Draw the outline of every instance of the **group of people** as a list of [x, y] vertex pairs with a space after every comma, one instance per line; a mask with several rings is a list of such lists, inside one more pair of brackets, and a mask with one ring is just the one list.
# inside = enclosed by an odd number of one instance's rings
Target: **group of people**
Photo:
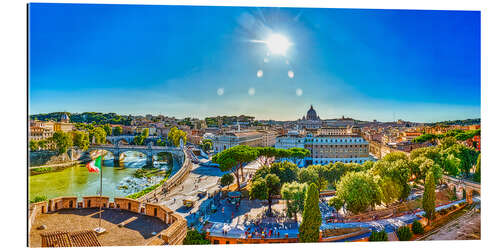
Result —
[[282, 230], [286, 230], [292, 227], [292, 224], [288, 225], [288, 223], [261, 223], [257, 221], [250, 226], [246, 228], [245, 235], [246, 237], [250, 236], [254, 237], [275, 238], [285, 237], [287, 234], [286, 232], [284, 235], [279, 231]]

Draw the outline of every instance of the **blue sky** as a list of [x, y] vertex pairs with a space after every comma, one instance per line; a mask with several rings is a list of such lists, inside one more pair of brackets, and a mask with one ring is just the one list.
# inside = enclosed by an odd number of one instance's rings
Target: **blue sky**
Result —
[[[29, 97], [31, 114], [58, 111], [81, 112], [90, 111], [126, 114], [160, 114], [179, 117], [204, 117], [218, 115], [252, 115], [259, 119], [293, 120], [303, 116], [312, 103], [322, 119], [344, 116], [358, 119], [388, 121], [394, 118], [423, 122], [480, 117], [480, 12], [470, 11], [353, 10], [347, 9], [224, 7], [112, 5], [45, 4], [29, 4]], [[254, 42], [266, 40], [272, 33], [287, 37], [292, 44], [285, 55], [272, 54], [264, 43]]]

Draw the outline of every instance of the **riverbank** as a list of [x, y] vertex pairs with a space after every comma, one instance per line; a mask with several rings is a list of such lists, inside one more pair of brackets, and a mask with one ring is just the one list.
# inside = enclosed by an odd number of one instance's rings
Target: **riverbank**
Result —
[[76, 166], [80, 164], [84, 164], [89, 161], [87, 161], [75, 160], [77, 161], [72, 161], [64, 163], [54, 164], [45, 165], [41, 166], [37, 166], [29, 167], [29, 174], [30, 176], [48, 173], [56, 171], [63, 170], [67, 168]]

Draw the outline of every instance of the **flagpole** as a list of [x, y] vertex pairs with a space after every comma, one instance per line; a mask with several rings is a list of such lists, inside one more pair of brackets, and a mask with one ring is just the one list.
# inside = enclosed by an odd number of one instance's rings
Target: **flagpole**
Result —
[[101, 161], [100, 166], [101, 166], [100, 173], [100, 191], [99, 208], [99, 229], [101, 229], [102, 211], [102, 178], [103, 164], [102, 149], [100, 153], [101, 159]]

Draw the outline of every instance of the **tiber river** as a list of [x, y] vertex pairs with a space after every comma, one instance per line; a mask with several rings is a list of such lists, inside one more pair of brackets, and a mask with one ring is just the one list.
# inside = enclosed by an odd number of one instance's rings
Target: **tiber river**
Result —
[[[31, 200], [37, 196], [45, 196], [49, 199], [61, 196], [81, 196], [99, 195], [100, 173], [90, 173], [83, 163], [63, 170], [37, 175], [29, 176], [29, 195]], [[135, 152], [126, 152], [126, 156], [121, 162], [119, 167], [113, 167], [113, 156], [104, 158], [102, 170], [103, 178], [103, 196], [116, 197], [124, 197], [160, 182], [165, 176], [156, 176], [149, 178], [135, 178], [133, 175], [137, 169], [145, 165], [146, 158], [139, 153]], [[174, 167], [174, 170], [178, 169], [179, 163], [175, 159], [173, 163], [156, 165], [154, 167], [165, 168], [170, 168]]]

